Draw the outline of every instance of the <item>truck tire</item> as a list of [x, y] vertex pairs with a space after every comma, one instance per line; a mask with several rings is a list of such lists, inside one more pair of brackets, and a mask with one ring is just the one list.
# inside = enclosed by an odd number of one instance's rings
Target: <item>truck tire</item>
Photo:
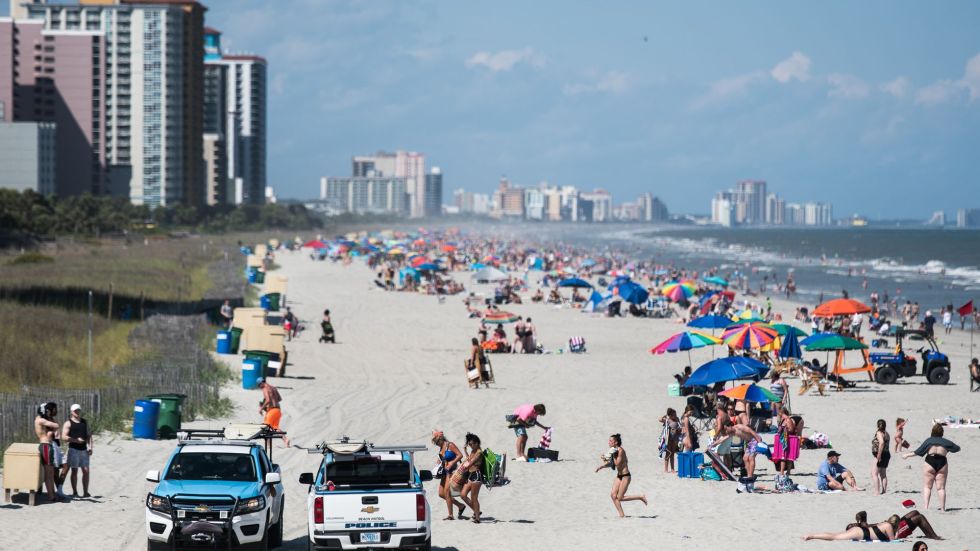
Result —
[[928, 376], [928, 380], [930, 384], [947, 384], [949, 381], [949, 370], [944, 367], [935, 367], [929, 371]]
[[898, 375], [897, 371], [892, 366], [882, 366], [875, 372], [875, 380], [880, 384], [893, 384], [897, 381]]
[[161, 551], [168, 550], [171, 548], [168, 544], [151, 540], [147, 540], [147, 551]]
[[270, 549], [279, 547], [283, 544], [284, 522], [284, 499], [280, 509], [280, 516], [278, 522], [270, 528], [270, 533], [268, 537], [269, 545]]

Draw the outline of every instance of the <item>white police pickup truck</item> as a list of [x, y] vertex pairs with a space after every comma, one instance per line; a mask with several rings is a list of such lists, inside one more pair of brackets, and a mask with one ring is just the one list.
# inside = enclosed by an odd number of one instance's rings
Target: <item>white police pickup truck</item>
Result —
[[308, 451], [323, 454], [317, 473], [302, 473], [299, 483], [309, 485], [308, 504], [308, 536], [310, 550], [399, 549], [431, 550], [431, 516], [422, 482], [433, 479], [430, 471], [415, 469], [414, 452], [426, 450], [425, 446], [379, 446], [363, 441], [352, 441], [346, 437], [341, 440], [323, 443]]
[[[259, 425], [233, 425], [234, 429], [183, 432], [177, 447], [167, 461], [163, 471], [148, 471], [146, 479], [158, 484], [146, 497], [145, 524], [149, 550], [185, 547], [245, 547], [263, 550], [282, 545], [284, 493], [279, 466], [273, 464], [261, 441], [265, 440], [267, 449], [277, 434], [270, 434]], [[244, 433], [255, 433], [245, 437]]]

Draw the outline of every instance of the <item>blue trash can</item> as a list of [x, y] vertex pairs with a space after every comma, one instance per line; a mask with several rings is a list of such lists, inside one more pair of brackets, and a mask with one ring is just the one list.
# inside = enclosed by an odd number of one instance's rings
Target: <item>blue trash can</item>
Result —
[[160, 407], [160, 403], [143, 399], [135, 400], [134, 411], [133, 437], [143, 439], [157, 439], [157, 427]]
[[216, 352], [220, 354], [231, 354], [231, 331], [218, 331], [216, 337]]
[[269, 295], [264, 295], [260, 297], [260, 307], [266, 311], [270, 310], [270, 299]]
[[262, 378], [263, 363], [261, 359], [253, 358], [249, 358], [242, 361], [242, 381], [243, 389], [253, 389], [257, 388], [259, 378]]
[[255, 283], [257, 276], [258, 272], [257, 268], [253, 267], [249, 267], [247, 271], [247, 279], [249, 283]]

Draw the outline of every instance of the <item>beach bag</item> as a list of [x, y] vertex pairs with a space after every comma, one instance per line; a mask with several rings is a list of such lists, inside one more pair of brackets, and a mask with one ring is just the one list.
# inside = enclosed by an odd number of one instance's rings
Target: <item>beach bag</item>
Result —
[[879, 450], [879, 441], [877, 437], [877, 432], [873, 438], [871, 448], [871, 452], [873, 456], [877, 457]]
[[450, 479], [450, 484], [452, 488], [457, 490], [461, 489], [465, 482], [465, 470], [461, 464], [453, 473]]
[[504, 416], [509, 428], [515, 428], [524, 425], [519, 419], [517, 415], [512, 414]]
[[712, 465], [704, 465], [701, 470], [701, 479], [706, 480], [721, 481], [722, 477]]

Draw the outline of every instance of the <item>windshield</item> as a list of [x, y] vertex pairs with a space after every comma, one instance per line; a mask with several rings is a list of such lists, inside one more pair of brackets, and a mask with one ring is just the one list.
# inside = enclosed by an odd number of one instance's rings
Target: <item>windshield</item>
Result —
[[330, 481], [337, 485], [356, 486], [376, 486], [407, 485], [411, 482], [410, 466], [409, 462], [401, 460], [393, 461], [384, 461], [372, 456], [335, 461], [326, 465], [325, 481]]
[[253, 459], [250, 454], [227, 453], [188, 453], [184, 452], [175, 456], [170, 465], [165, 478], [169, 480], [216, 480], [254, 482], [256, 478]]

